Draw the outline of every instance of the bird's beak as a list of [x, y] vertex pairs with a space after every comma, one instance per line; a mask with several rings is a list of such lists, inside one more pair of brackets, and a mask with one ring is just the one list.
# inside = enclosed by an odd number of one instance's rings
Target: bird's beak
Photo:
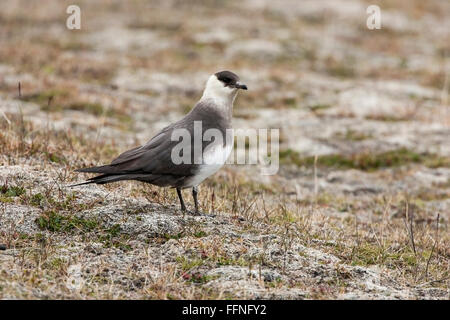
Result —
[[236, 82], [235, 87], [235, 88], [239, 89], [248, 90], [247, 86], [244, 84], [240, 82]]

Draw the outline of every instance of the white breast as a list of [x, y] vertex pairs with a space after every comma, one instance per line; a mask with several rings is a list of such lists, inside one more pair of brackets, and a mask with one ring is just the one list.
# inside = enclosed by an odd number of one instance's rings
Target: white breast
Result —
[[207, 178], [215, 173], [224, 165], [230, 154], [233, 146], [230, 142], [230, 144], [225, 146], [221, 145], [215, 145], [210, 148], [206, 148], [203, 154], [203, 163], [199, 165], [199, 169], [195, 176], [191, 178], [185, 187], [193, 187], [198, 185]]
[[230, 143], [224, 147], [222, 144], [215, 144], [210, 147], [208, 146], [205, 150], [203, 154], [203, 164], [210, 165], [218, 165], [222, 166], [226, 161], [230, 154], [232, 149], [232, 144]]

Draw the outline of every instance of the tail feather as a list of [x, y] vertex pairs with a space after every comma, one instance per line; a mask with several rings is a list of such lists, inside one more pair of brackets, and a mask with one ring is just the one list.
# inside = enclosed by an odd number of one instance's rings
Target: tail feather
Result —
[[139, 174], [104, 174], [94, 177], [93, 177], [84, 182], [67, 186], [70, 187], [84, 185], [93, 183], [98, 184], [104, 184], [118, 181], [127, 180], [133, 180], [144, 177], [147, 175]]
[[102, 165], [104, 166], [99, 166], [93, 167], [76, 169], [75, 171], [77, 172], [96, 173], [102, 173], [106, 174], [109, 173], [113, 173], [111, 172], [113, 168], [113, 167], [109, 165]]
[[95, 183], [94, 181], [86, 181], [81, 183], [69, 185], [66, 187], [72, 187], [84, 185], [88, 184]]

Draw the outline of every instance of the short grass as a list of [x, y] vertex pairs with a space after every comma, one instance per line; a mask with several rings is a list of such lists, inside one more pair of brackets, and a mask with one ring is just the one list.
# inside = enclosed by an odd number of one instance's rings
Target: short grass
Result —
[[[221, 67], [239, 71], [242, 78], [250, 80], [249, 91], [238, 97], [234, 115], [241, 124], [277, 119], [259, 119], [259, 110], [277, 110], [276, 117], [299, 110], [298, 126], [307, 121], [341, 116], [359, 126], [363, 120], [389, 127], [393, 132], [413, 115], [369, 115], [364, 119], [328, 112], [337, 107], [341, 92], [350, 88], [387, 81], [419, 85], [433, 93], [430, 98], [403, 97], [400, 88], [398, 98], [430, 118], [421, 125], [432, 126], [431, 121], [448, 124], [447, 108], [445, 62], [448, 45], [433, 32], [423, 35], [424, 30], [434, 30], [432, 22], [438, 23], [448, 8], [443, 1], [383, 1], [383, 10], [393, 10], [411, 24], [420, 24], [425, 16], [428, 28], [409, 27], [413, 31], [388, 28], [370, 32], [356, 19], [335, 18], [331, 13], [302, 14], [288, 20], [277, 2], [270, 2], [265, 10], [254, 10], [235, 1], [180, 3], [160, 7], [143, 1], [107, 3], [82, 0], [84, 30], [69, 32], [60, 23], [66, 19], [64, 2], [44, 2], [32, 10], [24, 10], [20, 4], [0, 11], [0, 29], [6, 36], [0, 48], [0, 281], [0, 298], [55, 299], [225, 299], [243, 298], [234, 282], [227, 291], [216, 284], [227, 284], [225, 280], [208, 275], [211, 269], [233, 267], [251, 271], [267, 269], [276, 271], [283, 277], [270, 280], [253, 279], [258, 291], [284, 298], [289, 290], [298, 289], [305, 293], [296, 298], [333, 299], [344, 293], [375, 294], [355, 272], [353, 267], [369, 268], [380, 274], [381, 284], [410, 293], [419, 290], [429, 298], [436, 292], [448, 292], [450, 263], [448, 217], [442, 209], [448, 203], [450, 180], [441, 179], [450, 166], [450, 158], [437, 153], [421, 153], [413, 149], [399, 148], [383, 152], [375, 149], [310, 157], [286, 148], [280, 152], [281, 165], [301, 178], [282, 173], [274, 178], [261, 178], [251, 170], [226, 167], [202, 185], [200, 201], [202, 211], [216, 214], [218, 219], [195, 223], [179, 214], [177, 197], [173, 190], [126, 182], [86, 189], [71, 189], [66, 186], [86, 177], [73, 172], [76, 168], [108, 162], [121, 151], [144, 141], [160, 121], [172, 121], [172, 116], [189, 111], [200, 92], [190, 90], [192, 77], [199, 73], [207, 74]], [[352, 169], [367, 172], [385, 181], [383, 192], [340, 192], [325, 176], [332, 171]], [[139, 35], [146, 32], [157, 40], [140, 49], [140, 38], [127, 48], [103, 49], [102, 44], [88, 41], [92, 34], [117, 22]], [[129, 70], [180, 76], [186, 87], [175, 85], [163, 92], [148, 88], [128, 89], [127, 84], [115, 83], [117, 75]], [[141, 234], [130, 235], [125, 228], [129, 220], [141, 222], [150, 215], [149, 202], [170, 218], [180, 218], [182, 230], [145, 237]], [[238, 42], [257, 38], [277, 42], [283, 50], [274, 57], [258, 57], [254, 54], [232, 56], [228, 48]], [[335, 137], [340, 144], [358, 145], [381, 139], [377, 132], [339, 128]], [[39, 106], [38, 114], [23, 115], [20, 110], [3, 112], [3, 99], [14, 99], [20, 103], [30, 102]], [[405, 179], [420, 171], [432, 172], [433, 182], [427, 185], [398, 184], [398, 179]], [[93, 217], [83, 213], [115, 204], [121, 218], [110, 225], [105, 222], [112, 211]], [[216, 29], [225, 32], [210, 43], [201, 43], [196, 36]], [[81, 289], [72, 289], [76, 268], [80, 268], [85, 282]], [[70, 116], [81, 118], [81, 125], [62, 121]], [[311, 174], [314, 170], [327, 185], [316, 184]], [[411, 57], [411, 42], [422, 49]], [[292, 273], [292, 258], [303, 259]], [[325, 253], [341, 259], [334, 264]], [[154, 45], [162, 43], [164, 49], [152, 51]], [[16, 87], [19, 80], [22, 85], [20, 97]], [[124, 25], [117, 15], [126, 15]], [[446, 134], [436, 130], [436, 139]], [[336, 45], [329, 47], [330, 34]], [[125, 40], [108, 38], [101, 41]]]
[[420, 153], [404, 148], [380, 153], [370, 152], [365, 152], [347, 155], [335, 154], [319, 156], [316, 161], [315, 157], [302, 157], [298, 152], [288, 149], [280, 152], [280, 161], [285, 164], [294, 164], [300, 167], [305, 166], [311, 167], [316, 163], [317, 166], [338, 169], [357, 169], [365, 171], [372, 171], [384, 168], [395, 167], [411, 164], [421, 164], [431, 168], [446, 167], [450, 167], [450, 158], [429, 153]]

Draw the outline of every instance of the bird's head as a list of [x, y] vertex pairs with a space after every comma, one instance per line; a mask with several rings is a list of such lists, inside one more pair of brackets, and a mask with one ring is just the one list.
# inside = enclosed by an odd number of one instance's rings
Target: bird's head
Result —
[[247, 86], [241, 82], [239, 78], [235, 73], [228, 71], [220, 71], [210, 76], [207, 82], [203, 95], [204, 98], [211, 98], [217, 101], [231, 102], [232, 103], [239, 89], [247, 90]]

